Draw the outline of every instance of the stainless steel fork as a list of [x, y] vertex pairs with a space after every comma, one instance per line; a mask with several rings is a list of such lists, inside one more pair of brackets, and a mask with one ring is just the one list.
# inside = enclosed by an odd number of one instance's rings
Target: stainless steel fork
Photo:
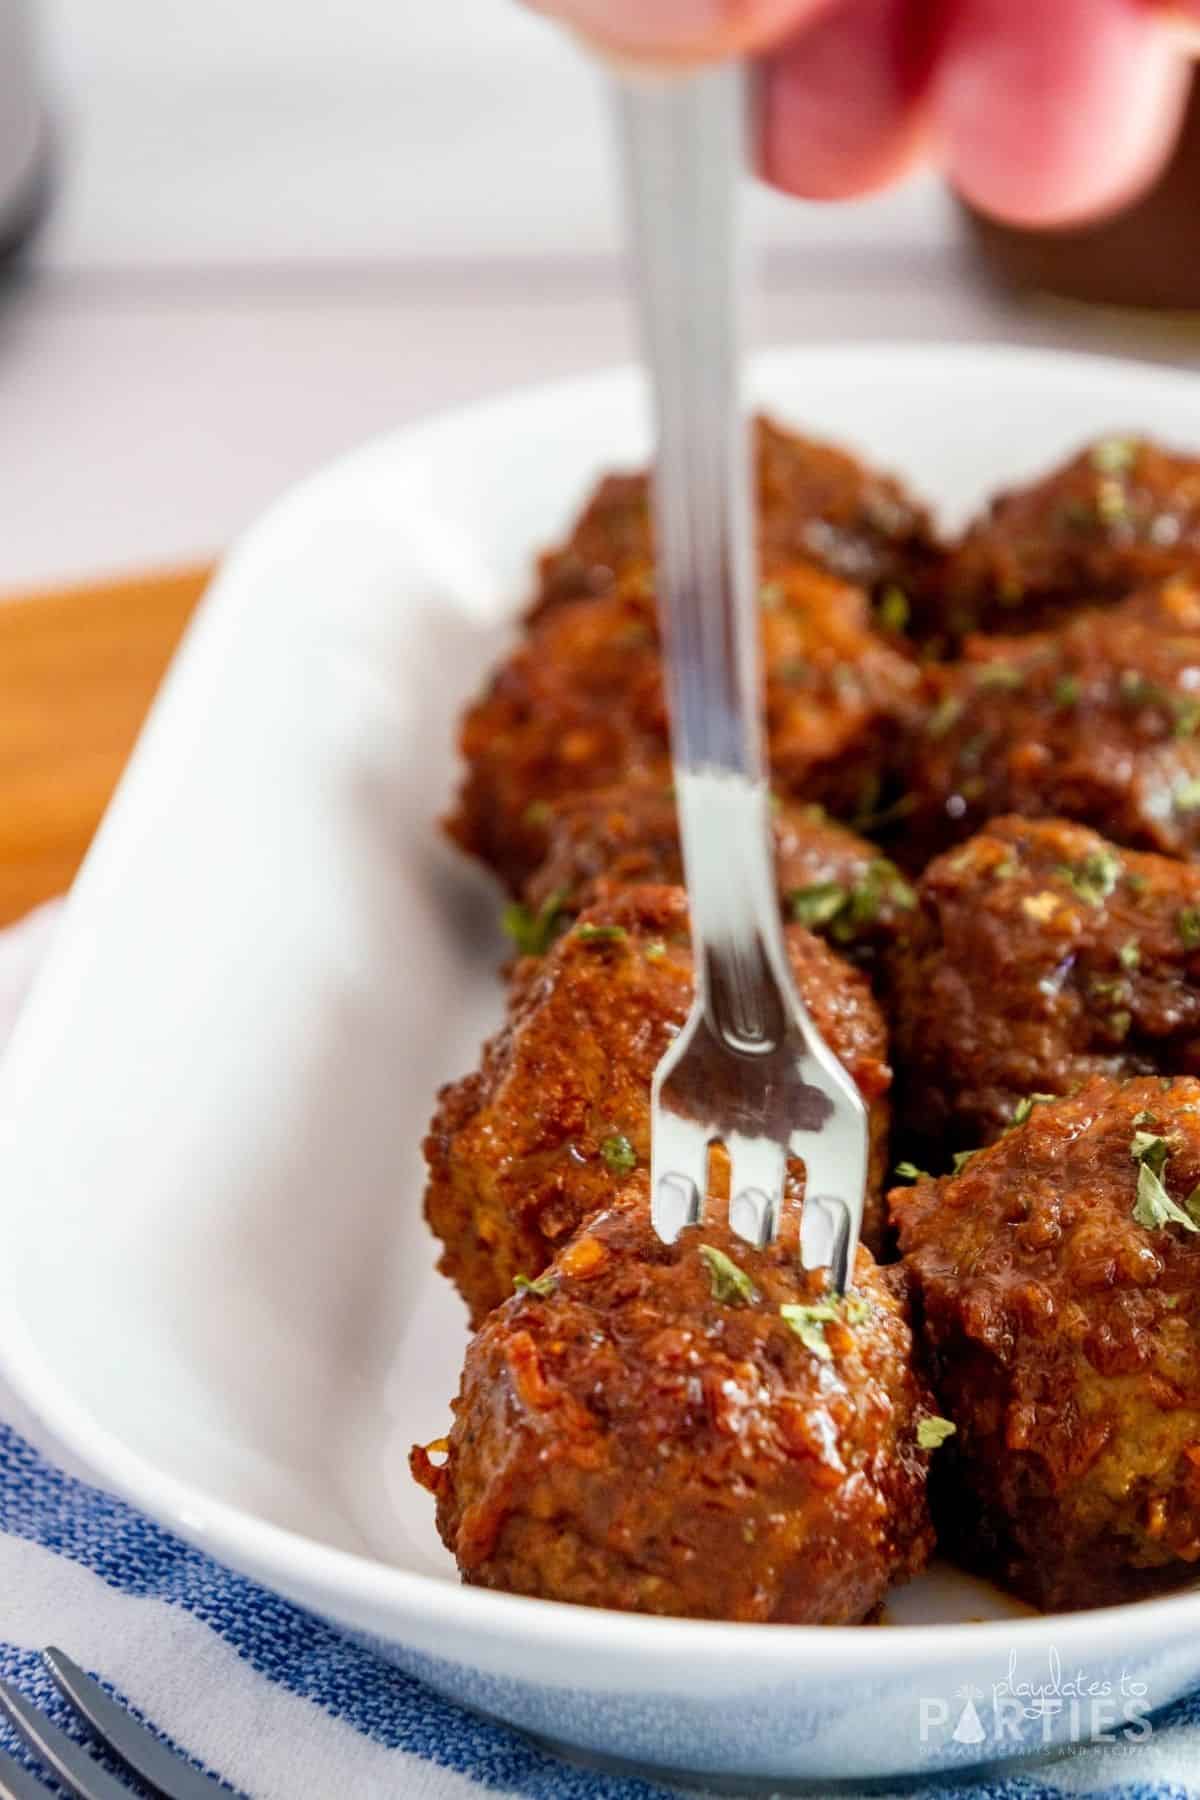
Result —
[[[42, 1654], [55, 1685], [97, 1737], [158, 1800], [218, 1800], [232, 1791], [192, 1766], [133, 1717], [61, 1650], [50, 1646]], [[67, 1735], [15, 1688], [0, 1681], [0, 1712], [14, 1727], [43, 1766], [78, 1800], [131, 1800], [131, 1789], [104, 1769], [82, 1745]], [[45, 1800], [52, 1790], [0, 1749], [0, 1800]]]
[[792, 980], [776, 895], [770, 835], [770, 803], [760, 720], [758, 601], [751, 523], [749, 430], [740, 389], [738, 192], [745, 165], [746, 94], [741, 67], [729, 64], [687, 75], [622, 77], [619, 102], [633, 232], [638, 297], [658, 429], [654, 493], [658, 603], [665, 636], [675, 782], [693, 933], [697, 992], [689, 1020], [655, 1072], [652, 1117], [652, 1203], [655, 1228], [668, 1242], [705, 1214], [711, 1146], [722, 1142], [731, 1161], [730, 1224], [753, 1242], [768, 1243], [779, 1233], [788, 1156], [806, 1166], [801, 1251], [806, 1266], [826, 1266], [839, 1293], [850, 1278], [860, 1231], [867, 1162], [867, 1116], [858, 1089], [820, 1036]]

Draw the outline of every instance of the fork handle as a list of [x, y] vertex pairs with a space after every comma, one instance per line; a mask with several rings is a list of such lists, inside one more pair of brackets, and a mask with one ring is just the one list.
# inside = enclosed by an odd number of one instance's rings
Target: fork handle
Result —
[[643, 338], [653, 379], [658, 438], [654, 490], [659, 609], [669, 653], [667, 662], [674, 762], [678, 771], [722, 771], [758, 784], [765, 774], [759, 715], [748, 435], [739, 386], [739, 274], [738, 189], [745, 162], [746, 90], [742, 65], [731, 61], [693, 74], [623, 77], [620, 100]]

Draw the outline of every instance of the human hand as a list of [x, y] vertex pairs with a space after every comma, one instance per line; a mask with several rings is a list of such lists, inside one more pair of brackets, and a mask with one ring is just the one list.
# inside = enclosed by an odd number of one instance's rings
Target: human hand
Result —
[[1015, 223], [1049, 225], [1085, 219], [1116, 208], [1150, 183], [1168, 156], [1186, 101], [1189, 66], [1175, 21], [1200, 18], [1200, 0], [1184, 0], [1171, 14], [1154, 0], [534, 0], [536, 4], [622, 57], [681, 60], [750, 53], [761, 63], [759, 158], [764, 177], [785, 190], [813, 199], [844, 198], [887, 186], [923, 155], [933, 155], [965, 197], [982, 210]]

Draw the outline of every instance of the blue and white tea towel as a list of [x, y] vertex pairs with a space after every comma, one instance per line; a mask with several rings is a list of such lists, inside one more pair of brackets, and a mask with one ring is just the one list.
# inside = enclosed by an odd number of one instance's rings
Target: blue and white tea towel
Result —
[[[0, 1385], [0, 1673], [81, 1736], [40, 1666], [40, 1647], [56, 1642], [205, 1769], [253, 1800], [484, 1800], [485, 1795], [526, 1800], [660, 1800], [672, 1790], [658, 1783], [588, 1771], [565, 1764], [503, 1727], [475, 1718], [347, 1642], [328, 1626], [205, 1557], [127, 1506], [60, 1467], [35, 1445], [37, 1430], [10, 1393]], [[1157, 1717], [1153, 1733], [1134, 1753], [1097, 1746], [1026, 1773], [926, 1791], [930, 1800], [1052, 1800], [1069, 1795], [1118, 1800], [1200, 1800], [1200, 1695]], [[4, 1035], [53, 923], [48, 913], [0, 937], [0, 1038]], [[16, 1738], [0, 1729], [0, 1744], [22, 1756]]]

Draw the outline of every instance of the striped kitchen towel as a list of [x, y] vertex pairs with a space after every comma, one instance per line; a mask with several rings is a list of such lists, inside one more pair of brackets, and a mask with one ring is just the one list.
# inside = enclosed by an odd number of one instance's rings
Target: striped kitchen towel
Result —
[[[206, 1770], [252, 1800], [468, 1800], [497, 1795], [539, 1800], [656, 1800], [673, 1791], [663, 1784], [572, 1767], [500, 1725], [475, 1718], [353, 1645], [329, 1626], [216, 1563], [54, 1460], [14, 1396], [0, 1384], [0, 1671], [66, 1727], [79, 1732], [44, 1674], [38, 1651], [57, 1642]], [[1160, 1714], [1152, 1734], [1132, 1755], [1100, 1744], [1044, 1767], [935, 1790], [938, 1800], [1039, 1800], [1068, 1795], [1170, 1800], [1200, 1797], [1200, 1700], [1198, 1695]], [[0, 939], [0, 1034], [4, 1034], [53, 922], [45, 913]], [[23, 1756], [15, 1737], [0, 1729], [0, 1744]]]

